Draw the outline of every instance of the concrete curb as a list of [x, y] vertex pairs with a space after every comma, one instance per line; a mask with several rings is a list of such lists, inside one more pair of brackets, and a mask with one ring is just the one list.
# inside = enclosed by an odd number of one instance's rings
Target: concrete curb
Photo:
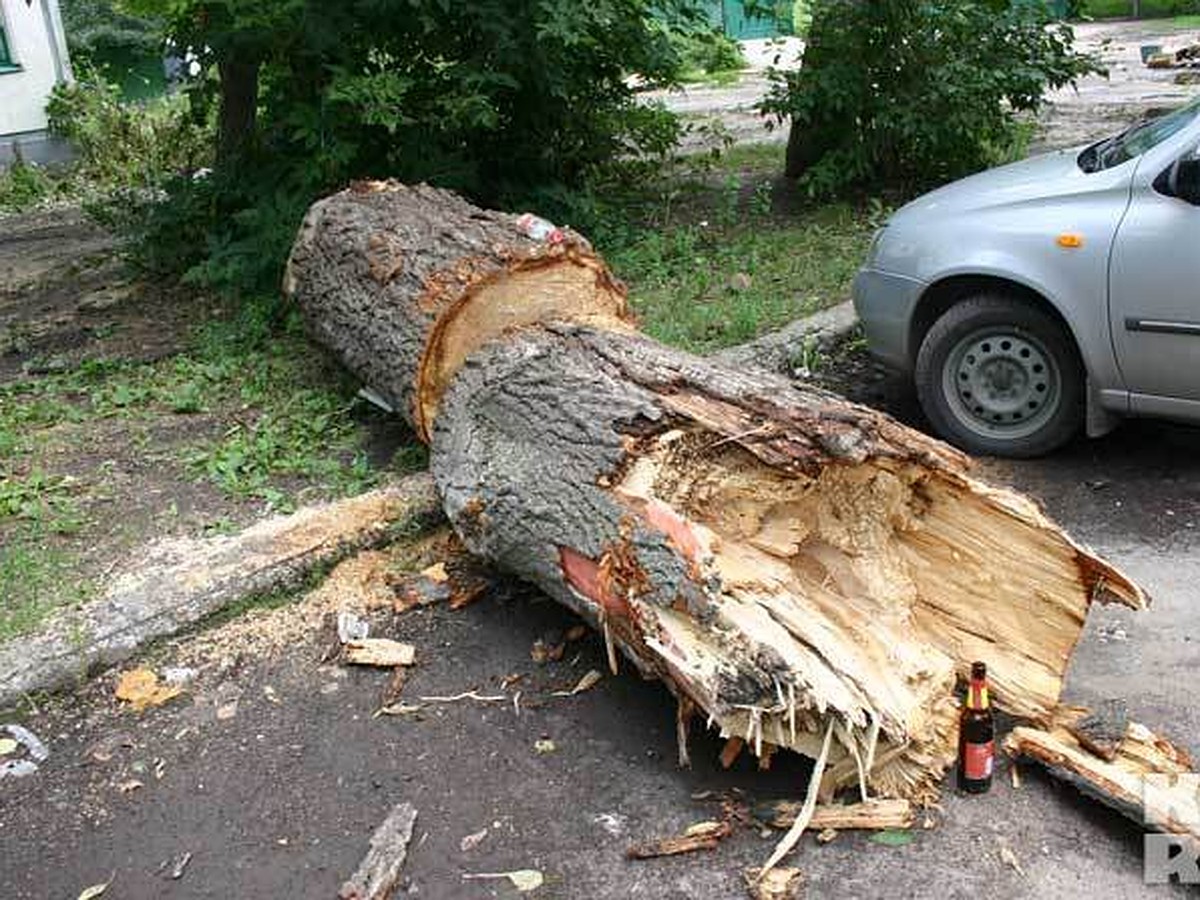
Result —
[[749, 342], [717, 352], [710, 358], [730, 365], [751, 366], [792, 376], [796, 357], [806, 344], [814, 344], [818, 350], [825, 350], [851, 333], [859, 322], [850, 300], [789, 324]]
[[51, 616], [40, 631], [0, 643], [0, 709], [16, 705], [26, 693], [70, 687], [94, 669], [125, 661], [151, 641], [177, 634], [238, 599], [298, 585], [315, 566], [334, 562], [354, 552], [395, 538], [398, 526], [440, 519], [441, 505], [429, 474], [423, 473], [355, 497], [264, 520], [233, 536], [202, 539], [179, 539], [158, 542], [139, 555], [133, 568], [113, 578], [102, 596], [77, 609], [61, 611]]

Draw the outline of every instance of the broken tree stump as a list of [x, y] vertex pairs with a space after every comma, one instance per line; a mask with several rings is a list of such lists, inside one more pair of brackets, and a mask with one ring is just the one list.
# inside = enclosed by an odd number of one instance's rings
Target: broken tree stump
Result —
[[1024, 718], [1045, 722], [1057, 706], [1063, 675], [1092, 601], [1144, 607], [1148, 601], [1137, 585], [1064, 534], [1026, 497], [976, 481], [965, 455], [880, 413], [821, 390], [670, 349], [635, 332], [620, 285], [585, 240], [567, 229], [533, 240], [511, 214], [482, 211], [445, 190], [365, 182], [316, 203], [306, 217], [289, 260], [285, 284], [313, 334], [430, 440], [432, 470], [449, 519], [470, 551], [538, 585], [604, 633], [614, 666], [618, 648], [647, 676], [661, 678], [681, 701], [681, 739], [691, 710], [761, 754], [775, 745], [816, 757], [829, 722], [836, 738], [826, 769], [823, 795], [855, 782], [891, 798], [926, 799], [956, 753], [955, 681], [978, 659], [987, 661], [998, 707]]

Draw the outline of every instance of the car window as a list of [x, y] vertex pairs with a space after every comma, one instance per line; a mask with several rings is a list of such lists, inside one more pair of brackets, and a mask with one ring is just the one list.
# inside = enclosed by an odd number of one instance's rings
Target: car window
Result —
[[1181, 131], [1195, 120], [1200, 113], [1200, 99], [1166, 115], [1140, 123], [1116, 135], [1089, 146], [1079, 156], [1078, 165], [1085, 172], [1098, 172], [1121, 164], [1142, 154]]

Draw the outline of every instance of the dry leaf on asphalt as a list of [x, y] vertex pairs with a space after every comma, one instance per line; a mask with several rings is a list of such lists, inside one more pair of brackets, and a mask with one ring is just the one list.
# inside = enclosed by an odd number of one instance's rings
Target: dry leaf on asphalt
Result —
[[467, 873], [462, 876], [464, 880], [484, 880], [507, 879], [517, 891], [524, 893], [532, 891], [544, 885], [544, 874], [537, 870], [525, 869], [499, 873]]
[[104, 894], [115, 878], [115, 871], [106, 882], [90, 886], [84, 889], [79, 895], [77, 900], [92, 900]]
[[489, 831], [486, 826], [478, 832], [463, 837], [460, 842], [460, 850], [463, 852], [468, 852], [478, 847], [487, 836]]
[[182, 693], [182, 686], [161, 684], [156, 674], [148, 669], [142, 667], [122, 673], [115, 689], [116, 698], [130, 703], [134, 710], [140, 711], [161, 705]]
[[544, 738], [536, 741], [534, 746], [535, 752], [539, 755], [546, 755], [556, 752], [558, 748], [554, 741], [549, 739]]

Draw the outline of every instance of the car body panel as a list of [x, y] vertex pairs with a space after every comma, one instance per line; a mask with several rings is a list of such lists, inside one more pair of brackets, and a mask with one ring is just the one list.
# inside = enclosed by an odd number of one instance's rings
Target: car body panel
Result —
[[[1200, 400], [1200, 336], [1150, 332], [1114, 333], [1118, 320], [1156, 317], [1200, 325], [1200, 287], [1200, 257], [1180, 238], [1155, 251], [1151, 230], [1163, 227], [1200, 235], [1200, 207], [1154, 193], [1153, 180], [1184, 152], [1200, 144], [1200, 114], [1189, 125], [1140, 156], [1088, 174], [1077, 164], [1083, 147], [1055, 152], [975, 175], [922, 196], [898, 211], [876, 237], [854, 287], [855, 302], [873, 353], [895, 367], [912, 370], [921, 336], [913, 328], [923, 302], [947, 279], [966, 276], [999, 279], [1035, 292], [1056, 310], [1074, 335], [1089, 376], [1091, 401], [1122, 414], [1174, 409], [1173, 417], [1193, 417], [1193, 403], [1171, 404], [1169, 399]], [[1175, 257], [1160, 267], [1151, 259], [1138, 263], [1139, 255]], [[1144, 387], [1127, 382], [1119, 357]], [[1132, 364], [1130, 354], [1149, 354], [1146, 362]], [[1154, 298], [1140, 288], [1139, 283], [1154, 287]]]
[[1134, 412], [1162, 416], [1162, 406], [1147, 399], [1153, 397], [1200, 401], [1200, 253], [1196, 238], [1200, 236], [1200, 208], [1154, 190], [1153, 182], [1162, 172], [1148, 159], [1138, 170], [1133, 199], [1122, 223], [1110, 263], [1110, 317], [1113, 345], [1124, 382], [1132, 394]]

